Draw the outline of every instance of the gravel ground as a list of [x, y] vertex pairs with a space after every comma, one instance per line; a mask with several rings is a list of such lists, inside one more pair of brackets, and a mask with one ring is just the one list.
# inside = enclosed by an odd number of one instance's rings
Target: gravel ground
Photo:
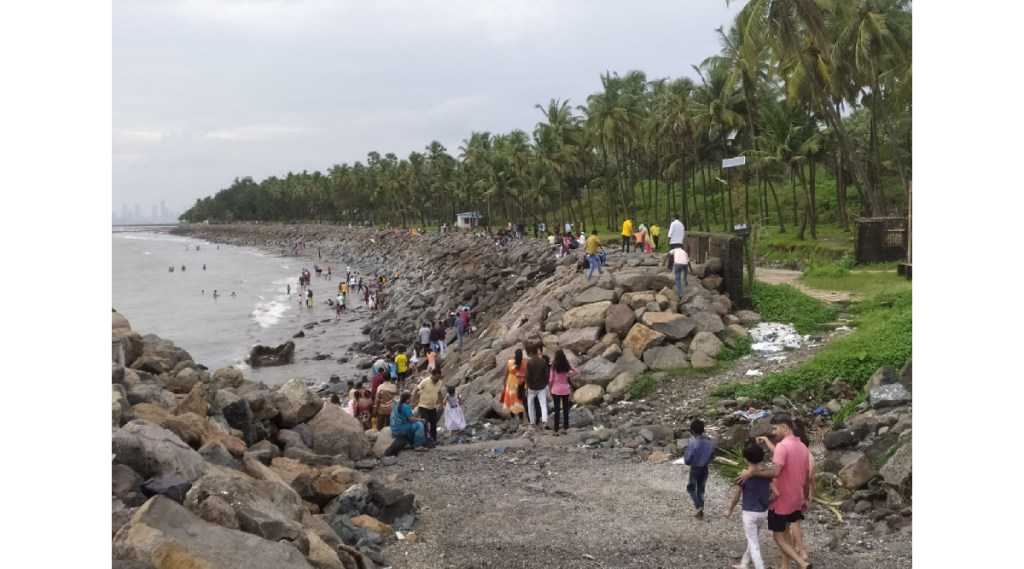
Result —
[[[414, 531], [416, 541], [389, 539], [382, 552], [393, 569], [502, 567], [517, 568], [728, 567], [737, 562], [745, 547], [738, 507], [730, 518], [722, 517], [731, 492], [728, 482], [713, 470], [706, 491], [707, 514], [702, 522], [693, 518], [693, 506], [685, 492], [687, 467], [666, 462], [641, 461], [623, 449], [586, 449], [576, 445], [579, 434], [556, 438], [548, 434], [515, 440], [526, 448], [508, 448], [501, 454], [477, 444], [474, 448], [442, 447], [426, 453], [402, 452], [397, 465], [382, 470], [399, 488], [415, 493], [422, 510]], [[911, 567], [911, 534], [890, 532], [884, 526], [875, 531], [863, 520], [835, 524], [831, 514], [816, 508], [804, 523], [804, 533], [815, 567], [892, 568]], [[767, 565], [779, 568], [777, 551], [767, 531], [762, 532], [762, 549]]]
[[[595, 431], [574, 429], [560, 438], [546, 434], [454, 446], [441, 446], [427, 453], [402, 452], [396, 465], [376, 470], [375, 475], [386, 477], [389, 483], [415, 494], [422, 509], [414, 529], [415, 541], [388, 538], [382, 551], [393, 569], [448, 568], [588, 568], [663, 567], [726, 568], [738, 562], [745, 548], [739, 508], [728, 519], [722, 516], [731, 495], [731, 483], [712, 469], [706, 492], [706, 517], [700, 522], [693, 517], [693, 505], [684, 489], [689, 468], [666, 461], [642, 460], [629, 448], [583, 448], [580, 442]], [[814, 567], [881, 569], [912, 567], [912, 534], [907, 527], [900, 533], [855, 514], [847, 514], [841, 524], [827, 511], [816, 505], [802, 525]], [[650, 407], [649, 415], [668, 417], [679, 406], [705, 398], [715, 386], [739, 380], [757, 380], [745, 375], [746, 370], [778, 371], [810, 359], [836, 332], [827, 332], [776, 362], [750, 355], [712, 377], [663, 384], [640, 405]], [[763, 556], [768, 567], [779, 568], [780, 557], [768, 530], [761, 534]], [[504, 447], [504, 452], [494, 452], [491, 447]]]

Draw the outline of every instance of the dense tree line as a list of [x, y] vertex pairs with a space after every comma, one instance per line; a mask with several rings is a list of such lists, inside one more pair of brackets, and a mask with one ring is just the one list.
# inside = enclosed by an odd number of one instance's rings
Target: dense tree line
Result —
[[[491, 224], [550, 222], [569, 219], [594, 229], [615, 228], [625, 214], [663, 224], [674, 210], [680, 212], [687, 226], [708, 231], [727, 230], [740, 221], [796, 229], [798, 238], [813, 237], [821, 220], [847, 229], [852, 217], [906, 214], [906, 183], [911, 177], [911, 2], [899, 0], [749, 0], [728, 29], [719, 28], [721, 51], [692, 67], [698, 78], [649, 79], [641, 70], [601, 75], [601, 89], [576, 108], [559, 98], [537, 106], [540, 120], [530, 133], [518, 129], [508, 133], [472, 132], [454, 152], [435, 141], [406, 158], [370, 151], [364, 163], [334, 165], [327, 173], [293, 173], [256, 182], [248, 177], [235, 179], [231, 186], [199, 201], [182, 216], [182, 220], [262, 220], [360, 223], [364, 220], [402, 226], [429, 226], [452, 221], [458, 211], [479, 210]], [[746, 156], [743, 167], [722, 169], [722, 158]]]

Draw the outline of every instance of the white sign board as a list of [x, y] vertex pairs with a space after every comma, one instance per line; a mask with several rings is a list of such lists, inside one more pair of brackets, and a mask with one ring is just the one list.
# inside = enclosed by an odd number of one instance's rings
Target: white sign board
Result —
[[723, 159], [722, 164], [722, 168], [726, 168], [745, 165], [745, 156], [740, 156], [738, 157]]

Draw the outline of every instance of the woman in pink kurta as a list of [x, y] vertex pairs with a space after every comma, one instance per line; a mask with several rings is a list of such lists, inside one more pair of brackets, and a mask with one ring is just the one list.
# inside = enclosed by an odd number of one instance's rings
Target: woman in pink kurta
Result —
[[554, 434], [558, 437], [560, 428], [559, 414], [562, 413], [562, 430], [569, 430], [569, 410], [570, 404], [569, 400], [572, 392], [569, 381], [570, 376], [575, 377], [579, 375], [579, 370], [569, 363], [563, 350], [559, 349], [555, 354], [550, 369], [549, 379], [550, 391], [554, 400]]

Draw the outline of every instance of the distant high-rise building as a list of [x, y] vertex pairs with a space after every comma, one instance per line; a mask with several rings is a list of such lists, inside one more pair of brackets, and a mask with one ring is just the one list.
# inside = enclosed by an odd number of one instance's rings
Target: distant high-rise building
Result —
[[141, 205], [139, 204], [134, 204], [134, 216], [132, 220], [132, 221], [137, 223], [138, 222], [142, 219], [141, 210]]
[[151, 211], [150, 222], [156, 222], [160, 221], [159, 215], [158, 208], [155, 204], [151, 207]]

